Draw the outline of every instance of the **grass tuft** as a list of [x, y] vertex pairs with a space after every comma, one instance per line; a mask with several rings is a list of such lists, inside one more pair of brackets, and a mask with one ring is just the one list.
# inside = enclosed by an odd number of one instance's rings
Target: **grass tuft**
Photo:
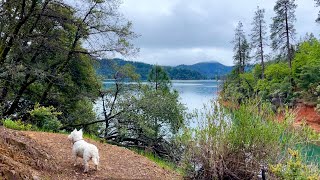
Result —
[[173, 171], [183, 176], [185, 174], [182, 168], [178, 167], [175, 163], [171, 162], [160, 157], [151, 152], [146, 152], [146, 151], [133, 148], [131, 148], [129, 149], [143, 156], [156, 163], [159, 167], [164, 168], [168, 170]]
[[24, 123], [20, 120], [14, 121], [10, 119], [3, 119], [5, 120], [1, 120], [4, 127], [11, 129], [18, 130], [28, 131], [32, 129], [33, 128], [31, 124], [28, 124]]

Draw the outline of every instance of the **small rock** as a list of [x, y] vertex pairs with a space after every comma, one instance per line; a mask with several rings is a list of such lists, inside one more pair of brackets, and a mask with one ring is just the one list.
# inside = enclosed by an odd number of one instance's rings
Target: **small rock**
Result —
[[17, 173], [13, 170], [9, 171], [14, 175]]
[[35, 175], [33, 176], [33, 180], [40, 180], [39, 176]]

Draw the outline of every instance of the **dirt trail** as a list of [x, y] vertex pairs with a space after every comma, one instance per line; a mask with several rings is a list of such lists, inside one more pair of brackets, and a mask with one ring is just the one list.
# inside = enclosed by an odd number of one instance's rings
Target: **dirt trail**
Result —
[[86, 140], [91, 143], [95, 144], [98, 147], [100, 155], [100, 170], [95, 172], [92, 162], [90, 164], [90, 170], [88, 174], [82, 173], [83, 169], [82, 165], [80, 165], [81, 160], [79, 159], [79, 165], [74, 168], [71, 156], [72, 143], [67, 140], [67, 135], [41, 132], [24, 132], [16, 131], [0, 127], [0, 178], [9, 179], [90, 179], [176, 179], [181, 179], [180, 175], [160, 167], [146, 158], [127, 149], [111, 145], [99, 143], [91, 140]]

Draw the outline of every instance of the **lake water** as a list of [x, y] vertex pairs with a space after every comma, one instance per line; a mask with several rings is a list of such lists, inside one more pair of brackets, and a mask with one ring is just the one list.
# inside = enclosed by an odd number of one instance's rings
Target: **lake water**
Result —
[[[172, 89], [178, 90], [180, 98], [180, 102], [184, 104], [187, 108], [187, 112], [190, 113], [194, 112], [196, 109], [199, 110], [203, 108], [205, 104], [209, 104], [212, 100], [217, 98], [219, 90], [219, 86], [221, 83], [221, 81], [211, 80], [173, 80], [172, 83]], [[95, 106], [95, 110], [99, 116], [102, 112], [102, 102], [98, 101]], [[108, 80], [104, 82], [103, 83], [105, 88], [108, 88], [115, 84], [113, 80]], [[196, 119], [192, 118], [188, 120], [190, 128], [191, 127], [196, 127], [197, 125]], [[141, 83], [145, 83], [147, 82], [143, 82]]]
[[[184, 104], [188, 108], [188, 112], [192, 112], [195, 109], [200, 109], [204, 106], [203, 105], [208, 103], [213, 99], [217, 97], [220, 81], [212, 80], [173, 80], [172, 83], [172, 88], [178, 91], [180, 96], [180, 102]], [[106, 89], [114, 84], [114, 81], [110, 80], [111, 81], [106, 81], [103, 83]]]
[[210, 100], [215, 99], [218, 94], [220, 81], [210, 80], [175, 80], [173, 81], [172, 82], [172, 87], [178, 91], [180, 96], [180, 101], [184, 104], [185, 104], [188, 109], [188, 112], [192, 112], [195, 109], [200, 109], [202, 108], [204, 104], [206, 104], [210, 103]]

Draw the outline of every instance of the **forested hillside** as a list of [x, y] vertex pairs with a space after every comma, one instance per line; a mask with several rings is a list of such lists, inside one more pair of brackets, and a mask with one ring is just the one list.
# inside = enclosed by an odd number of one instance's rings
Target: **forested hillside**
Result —
[[[171, 79], [176, 80], [191, 80], [214, 79], [221, 79], [232, 70], [232, 67], [223, 65], [217, 62], [210, 62], [206, 63], [200, 63], [192, 65], [180, 65], [175, 67], [167, 66], [162, 66], [168, 73]], [[146, 80], [148, 74], [153, 66], [152, 65], [140, 62], [127, 61], [120, 59], [113, 59], [109, 60], [105, 59], [101, 59], [103, 60], [99, 60], [99, 64], [96, 70], [98, 74], [108, 78], [112, 77], [112, 67], [116, 65], [121, 66], [128, 64], [135, 66], [136, 71], [140, 76], [142, 80]]]
[[181, 65], [177, 66], [177, 68], [182, 69], [186, 69], [195, 71], [200, 73], [210, 79], [221, 78], [219, 77], [223, 78], [225, 75], [230, 73], [233, 67], [231, 66], [226, 66], [218, 62], [201, 62], [203, 63], [199, 63], [192, 65]]

